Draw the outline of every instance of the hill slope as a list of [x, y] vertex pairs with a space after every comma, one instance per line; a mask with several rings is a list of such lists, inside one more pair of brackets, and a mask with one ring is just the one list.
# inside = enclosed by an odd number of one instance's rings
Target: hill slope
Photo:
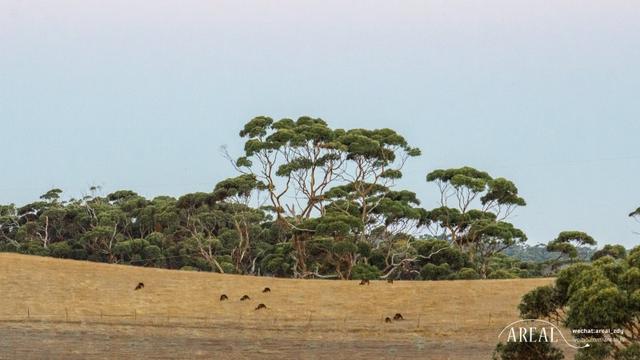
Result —
[[[0, 254], [0, 344], [7, 352], [0, 352], [0, 358], [127, 358], [221, 358], [343, 358], [416, 357], [438, 359], [489, 359], [500, 329], [518, 318], [516, 307], [522, 295], [534, 287], [550, 283], [550, 279], [420, 282], [400, 281], [390, 284], [383, 281], [372, 281], [370, 286], [361, 286], [355, 281], [299, 280], [175, 271], [45, 258], [12, 254]], [[406, 320], [385, 324], [383, 318], [400, 312]], [[269, 309], [254, 311], [258, 303], [264, 303]], [[134, 291], [137, 282], [144, 282], [144, 289]], [[229, 301], [219, 302], [220, 294], [227, 294]], [[242, 295], [250, 295], [251, 301], [238, 301]], [[264, 286], [271, 289], [271, 293], [261, 293]]]

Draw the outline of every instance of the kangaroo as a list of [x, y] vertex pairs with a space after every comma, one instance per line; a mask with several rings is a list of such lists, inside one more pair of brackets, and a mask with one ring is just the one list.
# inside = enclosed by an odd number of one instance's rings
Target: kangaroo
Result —
[[403, 314], [397, 313], [396, 313], [393, 319], [394, 320], [404, 320], [403, 316], [401, 315]]
[[136, 291], [144, 288], [144, 283], [140, 282], [139, 282], [137, 286], [136, 286], [134, 290]]
[[245, 295], [241, 297], [240, 301], [250, 300], [250, 297], [247, 295]]
[[361, 280], [361, 281], [359, 285], [370, 285], [370, 281], [368, 279], [365, 279]]
[[264, 293], [268, 293], [272, 291], [271, 290], [269, 287], [265, 287], [262, 292]]
[[262, 303], [258, 305], [255, 309], [256, 311], [259, 310], [263, 309], [267, 309], [267, 306], [264, 304]]
[[224, 301], [228, 300], [228, 296], [226, 294], [222, 294], [220, 297], [220, 301]]

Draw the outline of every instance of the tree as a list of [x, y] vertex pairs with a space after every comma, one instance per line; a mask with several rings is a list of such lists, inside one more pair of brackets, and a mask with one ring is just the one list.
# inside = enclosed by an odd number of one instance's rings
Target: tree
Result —
[[[500, 343], [497, 345], [493, 355], [493, 360], [561, 360], [565, 358], [561, 350], [553, 346], [548, 342], [510, 342], [506, 343]], [[540, 335], [535, 332], [532, 336], [535, 338]]]
[[[301, 219], [310, 218], [314, 211], [323, 212], [322, 202], [324, 193], [330, 184], [336, 181], [344, 163], [344, 146], [336, 139], [344, 134], [344, 130], [332, 130], [324, 120], [302, 117], [295, 121], [288, 119], [276, 121], [268, 117], [257, 117], [246, 123], [239, 136], [247, 139], [244, 146], [245, 154], [235, 161], [236, 169], [245, 174], [251, 174], [266, 187], [272, 208], [280, 219], [290, 217], [293, 223]], [[287, 202], [286, 194], [295, 194], [295, 201]]]
[[[374, 244], [371, 234], [382, 225], [389, 229], [411, 220], [416, 226], [419, 218], [409, 204], [417, 205], [415, 194], [407, 192], [392, 192], [391, 188], [402, 175], [401, 169], [408, 158], [420, 155], [420, 149], [411, 147], [403, 137], [390, 129], [331, 129], [325, 121], [308, 117], [301, 117], [296, 120], [286, 119], [275, 121], [268, 117], [257, 117], [248, 122], [239, 134], [245, 139], [244, 155], [233, 161], [236, 169], [246, 175], [252, 175], [262, 186], [267, 195], [270, 210], [276, 214], [276, 222], [288, 231], [295, 253], [294, 273], [299, 277], [318, 275], [316, 271], [310, 270], [308, 266], [308, 243], [316, 237], [332, 237], [335, 242], [349, 241], [353, 246], [358, 240]], [[333, 234], [327, 233], [328, 228], [342, 230]], [[355, 264], [356, 257], [350, 257], [350, 268]]]
[[596, 251], [591, 257], [591, 261], [594, 261], [605, 256], [609, 256], [615, 259], [624, 259], [627, 254], [625, 247], [621, 245], [613, 245], [607, 244], [601, 249]]
[[520, 305], [521, 317], [547, 318], [551, 316], [570, 329], [622, 329], [622, 332], [587, 334], [574, 334], [578, 337], [593, 337], [599, 339], [592, 348], [579, 350], [578, 359], [603, 359], [612, 358], [617, 359], [634, 358], [640, 338], [640, 267], [640, 247], [635, 247], [624, 259], [615, 259], [609, 256], [602, 257], [592, 263], [576, 263], [560, 271], [554, 285], [550, 287], [536, 289], [525, 295]]
[[16, 233], [20, 229], [19, 216], [16, 207], [13, 203], [8, 205], [0, 205], [0, 250], [10, 250], [8, 249], [18, 250], [22, 245], [15, 239]]
[[581, 246], [590, 245], [592, 246], [596, 245], [596, 241], [589, 235], [584, 232], [576, 231], [563, 231], [553, 240], [548, 243], [546, 249], [551, 252], [559, 252], [558, 258], [555, 259], [555, 266], [562, 264], [560, 260], [564, 258], [569, 261], [574, 261], [578, 256], [578, 251], [576, 246]]
[[[485, 277], [487, 273], [487, 265], [491, 256], [515, 244], [526, 242], [526, 234], [505, 221], [517, 207], [526, 205], [525, 200], [519, 196], [517, 187], [509, 180], [502, 178], [492, 178], [488, 173], [469, 167], [449, 169], [440, 169], [433, 171], [427, 175], [427, 181], [436, 183], [440, 193], [440, 206], [425, 213], [422, 219], [421, 223], [429, 227], [433, 235], [447, 238], [453, 245], [465, 250], [478, 265], [481, 276]], [[475, 209], [474, 204], [479, 202], [480, 207]]]
[[264, 184], [258, 181], [254, 175], [250, 174], [246, 174], [234, 178], [230, 178], [222, 181], [215, 186], [213, 193], [214, 199], [218, 202], [218, 206], [224, 219], [233, 226], [233, 237], [237, 239], [231, 253], [236, 273], [254, 273], [257, 259], [257, 254], [252, 253], [252, 242], [256, 232], [260, 232], [259, 224], [265, 220], [265, 215], [263, 211], [256, 209], [250, 207], [253, 194], [257, 191], [266, 189]]
[[543, 286], [535, 289], [524, 295], [518, 308], [519, 308], [521, 318], [526, 319], [545, 319], [559, 323], [561, 315], [559, 311], [560, 302], [559, 302], [557, 290], [552, 286]]

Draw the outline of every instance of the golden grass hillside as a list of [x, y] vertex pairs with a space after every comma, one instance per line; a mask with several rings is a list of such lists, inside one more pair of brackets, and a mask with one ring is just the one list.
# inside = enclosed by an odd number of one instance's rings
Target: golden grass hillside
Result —
[[[534, 287], [550, 283], [552, 279], [534, 279], [430, 282], [398, 281], [392, 284], [373, 280], [369, 286], [360, 286], [357, 281], [301, 280], [177, 271], [55, 259], [4, 253], [0, 255], [0, 359], [27, 358], [181, 358], [333, 358], [351, 358], [489, 359], [502, 327], [518, 319], [517, 306], [522, 295]], [[386, 324], [382, 319], [400, 312], [406, 320]], [[264, 303], [268, 310], [254, 311], [258, 303]], [[137, 292], [133, 288], [141, 281], [145, 287]], [[229, 301], [219, 302], [220, 294], [227, 294]], [[238, 301], [245, 294], [252, 298], [248, 301]], [[271, 293], [261, 293], [266, 286], [272, 289]]]

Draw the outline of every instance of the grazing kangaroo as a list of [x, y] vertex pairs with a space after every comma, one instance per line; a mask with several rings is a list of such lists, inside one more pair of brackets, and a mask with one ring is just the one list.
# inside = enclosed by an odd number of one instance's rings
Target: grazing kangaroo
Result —
[[262, 292], [265, 293], [271, 292], [271, 289], [269, 287], [265, 287]]
[[222, 294], [220, 297], [220, 301], [224, 301], [228, 300], [228, 296], [226, 294]]
[[387, 279], [387, 283], [393, 284], [394, 282], [394, 280], [392, 279]]
[[365, 279], [361, 280], [361, 281], [359, 285], [370, 285], [370, 281], [368, 279]]
[[241, 297], [240, 301], [250, 300], [250, 297], [247, 295], [245, 295]]
[[394, 320], [404, 320], [403, 316], [401, 315], [403, 314], [397, 313], [396, 313], [393, 319]]
[[144, 283], [140, 282], [139, 282], [137, 286], [136, 286], [134, 290], [136, 291], [144, 288]]
[[267, 306], [264, 304], [262, 303], [258, 305], [255, 309], [256, 311], [259, 310], [263, 309], [267, 309]]
[[392, 321], [390, 317], [386, 317], [384, 321], [386, 322], [384, 323], [391, 323]]

